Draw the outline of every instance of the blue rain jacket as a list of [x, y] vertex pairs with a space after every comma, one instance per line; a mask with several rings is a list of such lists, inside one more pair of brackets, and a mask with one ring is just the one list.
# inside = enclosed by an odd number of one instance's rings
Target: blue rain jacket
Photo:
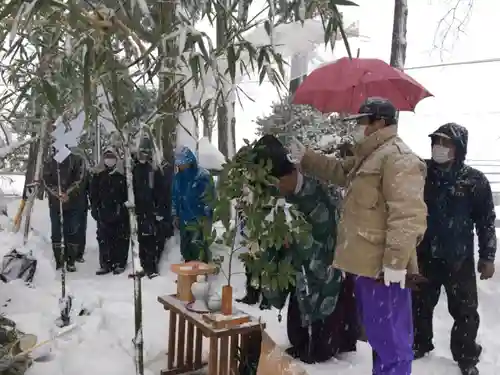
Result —
[[189, 148], [184, 147], [175, 153], [175, 166], [190, 164], [190, 167], [182, 171], [179, 171], [175, 174], [172, 186], [172, 214], [179, 217], [181, 230], [187, 225], [195, 223], [202, 217], [213, 218], [213, 207], [211, 202], [215, 195], [214, 182], [209, 172], [205, 169], [199, 166], [195, 156]]

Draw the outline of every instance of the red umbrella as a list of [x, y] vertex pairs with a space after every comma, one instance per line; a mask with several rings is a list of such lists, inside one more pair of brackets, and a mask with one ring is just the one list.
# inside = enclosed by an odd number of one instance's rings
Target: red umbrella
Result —
[[297, 90], [293, 100], [293, 104], [307, 104], [312, 106], [324, 113], [336, 112], [341, 113], [357, 113], [360, 106], [366, 98], [375, 96], [385, 98], [391, 101], [396, 108], [401, 111], [413, 111], [420, 100], [433, 95], [412, 78], [403, 72], [378, 59], [370, 59], [358, 58], [350, 59], [345, 57], [315, 70], [307, 77]]

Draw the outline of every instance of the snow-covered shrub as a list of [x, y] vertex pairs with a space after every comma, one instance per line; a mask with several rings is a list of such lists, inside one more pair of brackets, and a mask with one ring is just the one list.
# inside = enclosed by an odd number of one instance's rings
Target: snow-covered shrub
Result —
[[[287, 244], [303, 241], [310, 227], [301, 213], [293, 207], [285, 206], [276, 193], [277, 180], [269, 175], [271, 165], [255, 164], [253, 157], [252, 144], [237, 153], [236, 157], [226, 163], [217, 188], [217, 197], [214, 202], [215, 210], [215, 221], [221, 221], [225, 230], [220, 240], [216, 240], [230, 249], [230, 258], [235, 254], [243, 256], [244, 260], [247, 264], [251, 263], [251, 270], [255, 279], [261, 279], [263, 287], [272, 290], [284, 290], [295, 283], [295, 271], [291, 264], [289, 257], [279, 259], [250, 253], [238, 254], [240, 249], [250, 248], [252, 244], [257, 244], [263, 249], [273, 249], [277, 252], [284, 251]], [[241, 243], [236, 243], [237, 233], [242, 227], [233, 223], [240, 223], [243, 218], [245, 225], [245, 240]], [[231, 268], [227, 277], [230, 284]], [[229, 202], [235, 203], [236, 211]], [[212, 234], [214, 240], [216, 236], [215, 230]]]
[[283, 142], [287, 143], [290, 137], [295, 137], [305, 145], [310, 148], [330, 154], [338, 149], [343, 143], [352, 143], [351, 137], [349, 136], [352, 130], [352, 124], [341, 121], [338, 115], [334, 114], [328, 116], [307, 105], [297, 105], [289, 104], [289, 99], [285, 97], [284, 101], [272, 103], [272, 113], [268, 116], [256, 118], [257, 130], [258, 135], [273, 134]]

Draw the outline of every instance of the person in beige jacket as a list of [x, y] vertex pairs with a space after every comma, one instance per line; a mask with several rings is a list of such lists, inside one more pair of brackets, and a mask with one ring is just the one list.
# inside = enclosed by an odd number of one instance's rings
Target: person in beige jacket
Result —
[[320, 179], [342, 186], [346, 189], [338, 231], [337, 248], [333, 266], [356, 276], [356, 297], [361, 318], [367, 338], [374, 352], [373, 375], [410, 375], [411, 371], [413, 335], [411, 297], [411, 291], [404, 286], [407, 275], [418, 273], [416, 247], [421, 240], [426, 229], [427, 210], [423, 198], [426, 169], [425, 164], [397, 135], [396, 109], [389, 100], [381, 98], [368, 98], [361, 107], [358, 114], [349, 118], [358, 122], [355, 138], [354, 156], [343, 159], [330, 158], [306, 149], [300, 142], [294, 139], [289, 146], [292, 158], [301, 165], [303, 171]]

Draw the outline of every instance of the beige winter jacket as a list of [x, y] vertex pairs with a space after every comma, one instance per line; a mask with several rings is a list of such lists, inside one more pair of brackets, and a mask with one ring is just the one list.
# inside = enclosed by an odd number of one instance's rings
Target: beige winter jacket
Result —
[[346, 191], [338, 231], [337, 245], [334, 266], [349, 273], [374, 278], [379, 276], [384, 266], [396, 269], [407, 269], [409, 274], [418, 273], [416, 254], [416, 247], [422, 238], [426, 229], [427, 209], [423, 199], [423, 194], [426, 172], [425, 165], [397, 135], [397, 126], [390, 126], [375, 132], [354, 148], [354, 157], [342, 160], [327, 157], [308, 150], [302, 161], [304, 171], [321, 179], [346, 187]]

